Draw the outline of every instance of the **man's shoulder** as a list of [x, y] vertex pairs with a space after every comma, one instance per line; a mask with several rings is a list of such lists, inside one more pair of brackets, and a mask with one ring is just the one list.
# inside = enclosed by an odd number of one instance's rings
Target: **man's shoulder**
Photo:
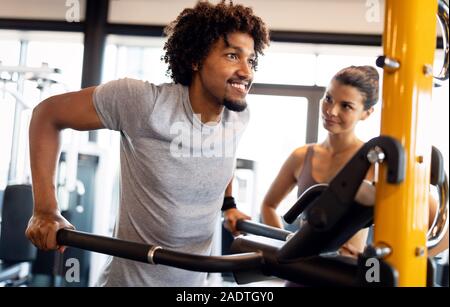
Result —
[[162, 92], [163, 91], [180, 91], [185, 90], [185, 86], [171, 82], [172, 83], [159, 83], [161, 84], [154, 83], [148, 80], [132, 78], [128, 77], [124, 77], [109, 81], [102, 85], [109, 84], [119, 86], [124, 86], [130, 89], [143, 89]]
[[157, 84], [151, 83], [147, 81], [143, 81], [146, 82], [146, 87], [151, 87], [151, 91], [158, 96], [161, 96], [162, 99], [169, 98], [173, 99], [175, 97], [173, 96], [182, 97], [186, 97], [187, 87], [180, 84], [172, 83], [165, 83]]
[[180, 84], [172, 83], [162, 83], [158, 84], [145, 80], [128, 78], [124, 78], [125, 86], [131, 95], [138, 99], [143, 99], [143, 101], [152, 101], [152, 103], [157, 104], [160, 102], [164, 102], [165, 108], [166, 108], [173, 104], [176, 105], [180, 99], [185, 99], [186, 95], [187, 89], [186, 87]]

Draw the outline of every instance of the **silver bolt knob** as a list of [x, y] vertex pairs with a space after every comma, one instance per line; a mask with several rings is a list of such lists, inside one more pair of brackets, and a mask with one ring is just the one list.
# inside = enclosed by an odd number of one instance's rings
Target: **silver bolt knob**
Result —
[[395, 59], [385, 56], [379, 56], [376, 61], [376, 65], [379, 67], [384, 69], [389, 72], [393, 72], [399, 69], [400, 67], [400, 62]]
[[377, 146], [376, 146], [368, 152], [367, 157], [368, 161], [373, 164], [376, 163], [380, 163], [385, 159], [385, 155], [381, 148]]

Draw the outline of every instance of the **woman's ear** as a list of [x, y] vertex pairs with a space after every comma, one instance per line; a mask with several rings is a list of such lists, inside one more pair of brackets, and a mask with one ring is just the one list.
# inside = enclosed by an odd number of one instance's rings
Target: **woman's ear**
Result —
[[361, 115], [361, 120], [365, 120], [366, 119], [374, 112], [374, 107], [370, 107], [368, 110], [364, 110], [362, 116]]

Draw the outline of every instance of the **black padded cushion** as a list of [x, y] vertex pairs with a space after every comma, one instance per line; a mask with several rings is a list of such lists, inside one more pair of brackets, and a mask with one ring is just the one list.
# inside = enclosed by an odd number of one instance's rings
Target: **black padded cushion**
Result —
[[4, 263], [9, 263], [32, 261], [36, 258], [36, 249], [26, 237], [25, 232], [28, 223], [33, 211], [33, 204], [32, 189], [30, 185], [11, 185], [6, 187], [4, 194], [4, 199], [2, 209], [2, 218], [0, 234], [0, 258]]

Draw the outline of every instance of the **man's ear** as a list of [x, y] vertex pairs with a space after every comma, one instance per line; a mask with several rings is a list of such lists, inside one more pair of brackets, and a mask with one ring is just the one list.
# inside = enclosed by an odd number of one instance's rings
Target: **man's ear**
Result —
[[364, 120], [368, 118], [374, 111], [374, 107], [370, 107], [368, 110], [364, 110], [362, 115], [361, 120]]

